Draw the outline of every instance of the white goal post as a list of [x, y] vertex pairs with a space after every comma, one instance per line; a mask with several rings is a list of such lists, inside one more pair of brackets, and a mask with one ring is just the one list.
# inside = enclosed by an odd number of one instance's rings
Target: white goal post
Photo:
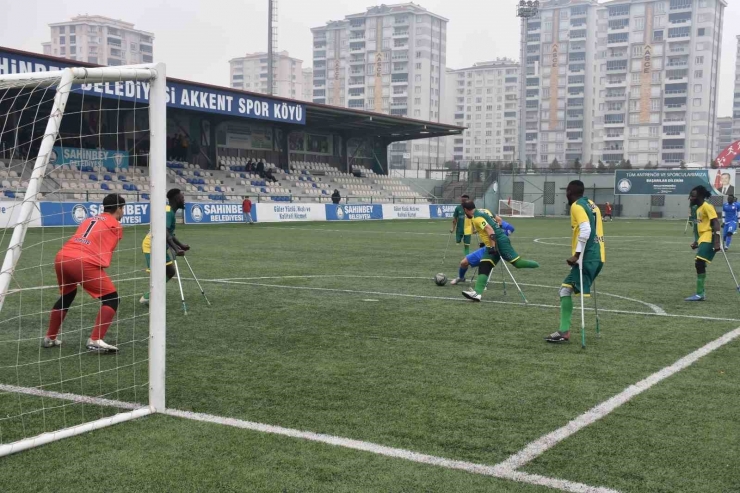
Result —
[[[166, 302], [165, 291], [166, 219], [166, 66], [159, 64], [94, 68], [68, 68], [61, 71], [0, 75], [0, 138], [4, 144], [0, 172], [24, 180], [23, 185], [13, 182], [13, 192], [3, 183], [7, 197], [13, 198], [15, 211], [7, 224], [10, 241], [3, 241], [4, 258], [0, 272], [0, 350], [2, 355], [18, 353], [32, 356], [36, 350], [38, 361], [12, 362], [0, 357], [0, 367], [0, 457], [58, 440], [165, 410], [165, 372]], [[81, 144], [84, 139], [132, 141], [142, 149], [148, 139], [148, 149], [135, 157], [148, 164], [148, 184], [151, 223], [147, 228], [152, 234], [151, 273], [147, 282], [151, 294], [148, 319], [139, 342], [148, 346], [143, 364], [148, 380], [134, 383], [141, 386], [141, 397], [146, 403], [116, 401], [119, 389], [94, 394], [70, 391], [85, 375], [70, 377], [60, 375], [65, 360], [77, 358], [82, 362], [86, 356], [73, 353], [74, 347], [60, 346], [58, 355], [51, 354], [57, 349], [40, 350], [43, 326], [49, 315], [49, 300], [59, 297], [55, 278], [49, 279], [49, 256], [75, 231], [66, 229], [38, 233], [24, 246], [29, 226], [41, 226], [37, 231], [47, 230], [41, 220], [41, 196], [50, 194], [50, 183], [56, 183], [54, 192], [63, 198], [68, 191], [51, 176], [52, 171], [66, 169], [55, 165], [56, 149], [76, 140]], [[114, 414], [82, 412], [83, 420], [47, 420], [46, 414], [24, 408], [30, 401], [41, 402], [42, 410], [57, 409], [69, 413], [63, 402], [109, 406], [119, 411]], [[35, 386], [12, 381], [12, 363], [16, 364], [15, 373], [33, 372], [51, 360], [59, 365], [55, 387], [45, 381]], [[36, 329], [31, 329], [15, 322], [15, 334], [10, 328], [16, 319], [28, 315], [14, 311], [24, 297], [36, 296], [47, 310], [35, 313]], [[85, 113], [94, 114], [74, 137], [60, 133], [65, 115], [74, 121], [83, 121]], [[41, 255], [30, 267], [18, 266], [25, 250], [40, 245]], [[115, 355], [109, 360], [114, 376], [129, 363]], [[120, 88], [135, 88], [133, 98]], [[74, 110], [68, 110], [71, 93], [74, 97]], [[5, 169], [8, 158], [17, 171]], [[118, 128], [125, 116], [128, 127]], [[29, 272], [39, 272], [31, 282]], [[68, 424], [54, 429], [59, 421]], [[101, 185], [97, 192], [110, 189]], [[36, 235], [42, 238], [34, 244]]]
[[534, 217], [534, 203], [512, 200], [499, 200], [499, 215], [505, 217]]

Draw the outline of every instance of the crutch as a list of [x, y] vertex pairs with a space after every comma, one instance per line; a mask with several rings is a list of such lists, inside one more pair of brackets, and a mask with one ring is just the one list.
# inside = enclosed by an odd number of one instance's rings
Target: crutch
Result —
[[196, 282], [204, 298], [208, 305], [211, 306], [211, 304], [207, 297], [201, 284], [195, 274], [186, 256], [184, 257], [183, 257], [191, 273], [191, 274]]

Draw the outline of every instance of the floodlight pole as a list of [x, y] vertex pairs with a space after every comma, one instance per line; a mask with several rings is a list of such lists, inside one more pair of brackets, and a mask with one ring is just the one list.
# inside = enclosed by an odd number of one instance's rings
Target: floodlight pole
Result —
[[539, 1], [522, 0], [516, 5], [517, 17], [521, 18], [520, 66], [520, 84], [519, 107], [519, 165], [520, 169], [526, 167], [526, 93], [527, 67], [526, 58], [528, 23], [529, 18], [535, 17], [539, 12]]

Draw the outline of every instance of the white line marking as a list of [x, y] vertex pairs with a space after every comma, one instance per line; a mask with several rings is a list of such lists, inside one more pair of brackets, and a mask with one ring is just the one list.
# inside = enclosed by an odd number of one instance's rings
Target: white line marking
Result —
[[[316, 433], [249, 421], [167, 408], [162, 414], [174, 417], [295, 438], [341, 447], [443, 468], [452, 469], [524, 483], [539, 485], [574, 493], [619, 493], [618, 491], [559, 479], [511, 471], [498, 470], [493, 466], [455, 460], [424, 454], [404, 449], [389, 447], [374, 443], [336, 436]], [[41, 390], [37, 388], [29, 388], [6, 385], [0, 385], [3, 390], [41, 397], [46, 397], [124, 409], [149, 409], [145, 406], [127, 402]]]
[[740, 327], [739, 327], [702, 347], [637, 383], [626, 388], [625, 390], [574, 419], [564, 426], [532, 442], [523, 449], [495, 467], [502, 471], [510, 471], [520, 468], [529, 463], [557, 444], [584, 428], [603, 418], [616, 409], [660, 382], [688, 367], [703, 357], [740, 337]]
[[369, 442], [293, 429], [236, 419], [178, 410], [168, 409], [163, 413], [175, 417], [251, 430], [265, 433], [281, 435], [375, 454], [443, 468], [466, 471], [470, 473], [544, 486], [574, 493], [620, 493], [615, 490], [601, 487], [596, 487], [564, 480], [499, 469], [497, 466], [491, 466], [455, 460], [414, 452], [409, 450], [385, 446]]
[[[462, 302], [470, 302], [463, 298], [457, 298], [438, 296], [418, 295], [398, 293], [328, 288], [301, 286], [290, 286], [275, 284], [259, 283], [235, 281], [220, 279], [201, 279], [202, 282], [243, 285], [249, 286], [312, 291], [334, 292], [341, 293], [380, 296], [400, 297], [420, 299], [439, 300]], [[740, 322], [740, 319], [694, 315], [668, 314], [663, 314], [652, 312], [643, 312], [613, 309], [607, 309], [601, 308], [600, 312], [621, 314], [677, 318], [693, 319], [709, 321]], [[482, 303], [510, 305], [555, 309], [560, 309], [559, 305], [540, 304], [530, 303], [526, 304], [519, 302], [512, 302], [496, 300], [489, 300], [483, 299]], [[587, 307], [586, 311], [594, 311], [594, 309]]]

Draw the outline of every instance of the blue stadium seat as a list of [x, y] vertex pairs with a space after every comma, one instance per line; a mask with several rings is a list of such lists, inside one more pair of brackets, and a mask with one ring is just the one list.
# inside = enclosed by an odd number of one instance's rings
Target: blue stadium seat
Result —
[[184, 172], [181, 170], [177, 170], [176, 173], [179, 176], [184, 176]]
[[195, 171], [194, 174], [194, 176], [200, 177], [201, 175], [202, 174], [198, 171]]
[[109, 186], [105, 183], [104, 183], [102, 184], [101, 185], [101, 189], [104, 190], [110, 190]]
[[106, 174], [105, 176], [104, 174], [104, 180], [107, 181], [113, 181], [113, 179], [111, 175]]
[[215, 191], [219, 192], [223, 192], [222, 188], [220, 186], [216, 186], [218, 187], [215, 187]]
[[15, 198], [15, 192], [9, 190], [5, 190], [4, 193], [5, 196], [9, 198]]
[[262, 188], [260, 189], [261, 193], [267, 193], [266, 189], [264, 188]]
[[119, 175], [118, 178], [121, 181], [125, 181], [123, 182], [127, 181], [127, 179], [125, 175]]
[[140, 196], [142, 196], [142, 199], [146, 200], [150, 200], [150, 195], [148, 193], [144, 193]]
[[203, 186], [198, 186], [197, 188], [199, 192], [203, 192], [205, 191]]

